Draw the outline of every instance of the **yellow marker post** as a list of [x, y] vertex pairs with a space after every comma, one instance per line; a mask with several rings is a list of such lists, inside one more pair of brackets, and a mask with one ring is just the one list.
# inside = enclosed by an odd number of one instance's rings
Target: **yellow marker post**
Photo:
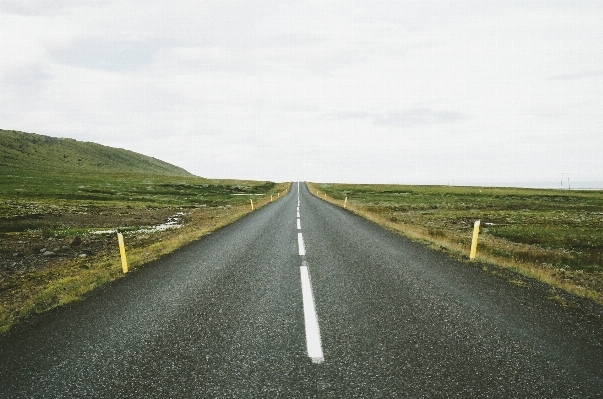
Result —
[[347, 206], [347, 202], [348, 198], [346, 197], [345, 196], [344, 204], [344, 208], [348, 207]]
[[250, 199], [251, 205], [251, 210], [253, 211], [254, 210], [254, 206], [253, 201], [254, 200]]
[[477, 220], [474, 224], [474, 226], [472, 242], [470, 255], [470, 259], [475, 259], [476, 255], [478, 239], [479, 232], [480, 226], [480, 220]]
[[123, 274], [128, 272], [128, 267], [125, 249], [124, 240], [122, 233], [117, 232], [118, 238], [118, 240], [121, 257]]
[[277, 193], [277, 198], [280, 198], [280, 193], [281, 192]]
[[270, 200], [270, 202], [273, 202], [273, 195], [271, 195]]

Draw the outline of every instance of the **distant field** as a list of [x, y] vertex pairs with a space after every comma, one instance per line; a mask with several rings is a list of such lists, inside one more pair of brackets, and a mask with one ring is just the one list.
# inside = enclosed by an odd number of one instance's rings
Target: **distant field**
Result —
[[426, 241], [459, 257], [464, 258], [469, 254], [473, 224], [479, 218], [482, 226], [478, 248], [478, 259], [503, 265], [582, 295], [603, 301], [603, 192], [504, 188], [429, 186], [326, 184], [308, 184], [312, 191], [326, 193], [331, 200], [341, 206], [347, 196], [348, 203], [352, 210], [376, 221], [389, 228], [403, 233], [413, 238]]
[[[190, 176], [180, 176], [176, 177], [138, 174], [115, 174], [103, 173], [99, 174], [36, 172], [29, 172], [25, 174], [9, 174], [0, 176], [0, 193], [3, 199], [21, 202], [32, 202], [44, 203], [55, 201], [70, 201], [105, 204], [118, 203], [124, 206], [196, 206], [239, 205], [250, 201], [244, 195], [267, 194], [275, 187], [275, 183], [269, 182], [213, 180]], [[5, 203], [0, 206], [0, 217], [9, 217], [15, 205]]]
[[[250, 211], [250, 198], [254, 201], [255, 207], [263, 206], [288, 188], [288, 183], [212, 180], [193, 177], [176, 177], [133, 175], [120, 175], [32, 174], [25, 175], [0, 175], [0, 331], [19, 319], [77, 299], [87, 291], [120, 275], [119, 256], [117, 250], [116, 230], [124, 231], [129, 261], [132, 268], [153, 260], [223, 225], [230, 223]], [[181, 227], [164, 230], [155, 228], [170, 221]], [[77, 236], [83, 242], [76, 246], [70, 245]], [[43, 252], [52, 252], [52, 256], [44, 256]]]
[[236, 180], [214, 180], [197, 177], [173, 165], [129, 151], [88, 143], [18, 132], [0, 130], [0, 332], [6, 330], [17, 321], [26, 317], [81, 298], [86, 292], [122, 275], [116, 235], [117, 229], [124, 233], [129, 264], [132, 270], [237, 219], [251, 211], [250, 200], [259, 208], [288, 189], [289, 183], [280, 183]]

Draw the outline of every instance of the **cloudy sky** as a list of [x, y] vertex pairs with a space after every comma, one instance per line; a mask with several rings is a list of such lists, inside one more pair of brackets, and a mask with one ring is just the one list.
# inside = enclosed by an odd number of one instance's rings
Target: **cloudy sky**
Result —
[[603, 187], [603, 1], [373, 1], [136, 1], [0, 0], [0, 128], [71, 138], [124, 148], [168, 161], [204, 177], [291, 181], [454, 184], [488, 183], [513, 184], [546, 180], [559, 186], [562, 172], [573, 181], [594, 181]]

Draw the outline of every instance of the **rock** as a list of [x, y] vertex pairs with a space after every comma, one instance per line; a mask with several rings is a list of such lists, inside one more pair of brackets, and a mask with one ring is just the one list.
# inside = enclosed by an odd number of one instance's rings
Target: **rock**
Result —
[[81, 254], [80, 254], [77, 256], [81, 258], [85, 258], [89, 255], [83, 253]]
[[43, 254], [43, 253], [47, 252], [47, 248], [42, 248], [39, 252]]
[[23, 257], [24, 255], [23, 253], [19, 252], [15, 252], [13, 255], [13, 257]]
[[60, 249], [65, 250], [69, 250], [70, 248], [70, 246], [65, 245]]
[[80, 236], [75, 236], [77, 237], [74, 237], [70, 244], [70, 246], [78, 246], [82, 244], [82, 240]]
[[55, 253], [51, 251], [47, 251], [43, 253], [43, 257], [44, 256], [50, 257], [55, 256]]

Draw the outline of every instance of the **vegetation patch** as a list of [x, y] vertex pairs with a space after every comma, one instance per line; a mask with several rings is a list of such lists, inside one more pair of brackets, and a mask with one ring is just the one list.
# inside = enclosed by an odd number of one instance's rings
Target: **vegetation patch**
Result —
[[122, 276], [116, 231], [124, 233], [129, 268], [133, 270], [238, 219], [251, 211], [250, 198], [256, 209], [269, 203], [271, 194], [276, 199], [279, 192], [283, 195], [290, 183], [206, 179], [194, 176], [184, 170], [161, 161], [128, 151], [98, 145], [25, 133], [0, 130], [0, 332], [8, 330], [14, 323], [30, 316], [79, 299], [92, 289]]
[[[498, 265], [578, 295], [603, 303], [603, 193], [596, 191], [580, 191], [479, 187], [421, 186], [336, 184], [308, 183], [309, 190], [320, 197], [341, 207], [347, 196], [347, 208], [392, 230], [446, 252], [459, 259], [467, 260], [471, 244], [473, 223], [479, 219], [481, 223], [477, 260]], [[523, 281], [509, 276], [510, 283], [523, 286]], [[560, 297], [557, 291], [551, 298]]]

